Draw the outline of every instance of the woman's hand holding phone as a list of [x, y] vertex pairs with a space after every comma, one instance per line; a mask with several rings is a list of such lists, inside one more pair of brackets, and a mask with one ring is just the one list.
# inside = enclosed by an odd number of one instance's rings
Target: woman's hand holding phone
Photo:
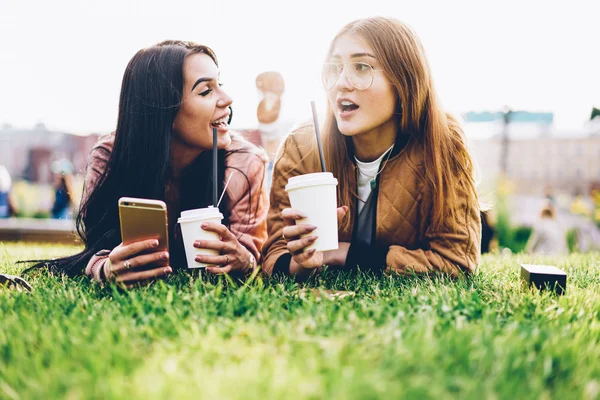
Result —
[[[314, 249], [307, 250], [306, 248], [314, 242], [318, 237], [314, 235], [301, 237], [303, 235], [309, 234], [317, 228], [315, 226], [307, 224], [297, 224], [296, 221], [306, 217], [299, 211], [291, 208], [283, 209], [281, 215], [286, 225], [283, 229], [283, 237], [287, 242], [287, 248], [292, 256], [290, 264], [290, 273], [293, 275], [305, 275], [314, 269], [326, 265], [344, 265], [350, 243], [342, 242], [339, 243], [339, 249], [322, 252]], [[338, 221], [345, 215], [348, 210], [347, 206], [337, 208], [337, 213]]]
[[122, 243], [111, 251], [105, 266], [105, 275], [108, 281], [112, 281], [130, 288], [142, 284], [146, 284], [171, 273], [172, 269], [169, 263], [169, 253], [163, 250], [157, 249], [159, 241], [155, 239], [134, 242], [126, 245]]

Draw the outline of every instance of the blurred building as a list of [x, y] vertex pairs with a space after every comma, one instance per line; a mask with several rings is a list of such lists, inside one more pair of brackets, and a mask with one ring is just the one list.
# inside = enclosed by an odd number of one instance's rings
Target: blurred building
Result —
[[[510, 123], [504, 132], [505, 127], [502, 122], [494, 123], [467, 123], [465, 128], [471, 150], [478, 165], [481, 183], [493, 187], [501, 172], [503, 146], [506, 145], [506, 176], [513, 185], [515, 194], [532, 195], [542, 195], [549, 187], [554, 191], [572, 194], [587, 194], [592, 187], [597, 187], [600, 183], [600, 118], [596, 118], [579, 130], [571, 131], [557, 131], [549, 123], [534, 123], [520, 122]], [[509, 139], [505, 141], [505, 133]]]
[[69, 160], [73, 165], [75, 174], [84, 174], [88, 154], [100, 135], [94, 134], [83, 136], [62, 132], [50, 131], [42, 124], [38, 124], [32, 129], [17, 129], [5, 124], [0, 129], [0, 163], [6, 166], [13, 179], [25, 179], [37, 183], [48, 184], [52, 182], [52, 162], [61, 159]]

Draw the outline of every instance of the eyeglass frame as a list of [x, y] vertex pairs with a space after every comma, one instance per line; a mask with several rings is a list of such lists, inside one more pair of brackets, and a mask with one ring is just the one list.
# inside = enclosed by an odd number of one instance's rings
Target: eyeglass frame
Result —
[[[328, 90], [332, 89], [338, 82], [341, 76], [347, 65], [354, 64], [360, 64], [365, 65], [369, 67], [371, 71], [371, 82], [367, 87], [363, 88], [359, 88], [354, 85], [351, 80], [348, 74], [345, 75], [347, 82], [354, 88], [358, 90], [365, 90], [369, 89], [372, 85], [374, 81], [375, 76], [375, 72], [380, 72], [385, 70], [381, 69], [376, 69], [370, 64], [363, 61], [353, 61], [349, 62], [327, 62], [323, 63], [322, 73], [322, 82], [327, 91]], [[324, 67], [328, 65], [335, 65], [338, 69], [339, 74], [337, 78], [330, 87], [325, 82], [324, 71]], [[340, 66], [342, 66], [343, 70], [340, 70]]]

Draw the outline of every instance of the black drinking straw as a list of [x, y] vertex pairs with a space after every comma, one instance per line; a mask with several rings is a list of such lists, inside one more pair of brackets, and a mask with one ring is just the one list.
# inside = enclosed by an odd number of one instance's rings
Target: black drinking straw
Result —
[[218, 201], [218, 183], [217, 185], [218, 178], [217, 167], [218, 169], [217, 163], [218, 165], [217, 156], [217, 128], [213, 127], [213, 204], [216, 208]]
[[321, 165], [322, 172], [326, 172], [326, 166], [323, 151], [322, 145], [319, 125], [317, 115], [316, 106], [314, 101], [311, 101], [311, 104], [314, 124], [315, 128], [315, 132], [317, 141]]

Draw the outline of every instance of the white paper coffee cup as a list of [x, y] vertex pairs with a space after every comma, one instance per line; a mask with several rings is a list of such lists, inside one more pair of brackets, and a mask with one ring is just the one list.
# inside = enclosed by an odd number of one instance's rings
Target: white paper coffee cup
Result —
[[306, 248], [310, 249], [314, 248], [318, 251], [334, 250], [338, 248], [337, 197], [337, 179], [333, 177], [333, 174], [328, 172], [321, 172], [301, 175], [290, 178], [285, 188], [290, 200], [291, 207], [305, 214], [307, 217], [296, 222], [310, 224], [317, 227], [314, 231], [304, 236], [310, 236], [315, 235], [319, 238], [312, 244]]
[[195, 240], [214, 240], [219, 241], [220, 237], [216, 232], [208, 231], [201, 228], [202, 223], [209, 222], [221, 223], [223, 216], [216, 207], [210, 207], [183, 211], [178, 221], [181, 227], [188, 268], [205, 268], [208, 264], [195, 261], [196, 255], [219, 255], [219, 251], [211, 249], [205, 249], [195, 248], [193, 245]]

